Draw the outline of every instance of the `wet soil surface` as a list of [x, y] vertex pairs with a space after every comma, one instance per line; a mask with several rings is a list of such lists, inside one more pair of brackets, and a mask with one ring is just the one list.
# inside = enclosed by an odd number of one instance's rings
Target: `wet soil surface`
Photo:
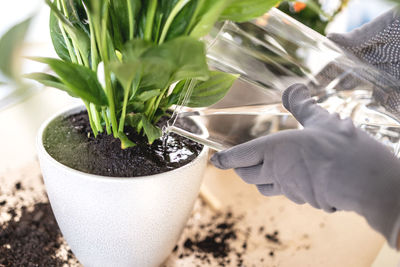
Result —
[[[147, 139], [138, 133], [132, 128], [126, 127], [125, 132], [130, 140], [134, 141], [137, 145], [127, 149], [122, 150], [120, 141], [105, 133], [100, 134], [95, 138], [91, 132], [88, 116], [86, 111], [82, 111], [81, 113], [65, 117], [58, 118], [51, 123], [45, 131], [43, 139], [44, 145], [48, 153], [58, 161], [74, 169], [93, 174], [106, 176], [119, 177], [133, 177], [151, 175], [161, 173], [175, 169], [185, 165], [194, 160], [202, 150], [203, 146], [193, 141], [175, 134], [170, 133], [167, 138], [167, 146], [164, 147], [162, 138], [155, 140], [152, 145], [147, 144]], [[166, 119], [160, 121], [159, 126], [165, 123]]]

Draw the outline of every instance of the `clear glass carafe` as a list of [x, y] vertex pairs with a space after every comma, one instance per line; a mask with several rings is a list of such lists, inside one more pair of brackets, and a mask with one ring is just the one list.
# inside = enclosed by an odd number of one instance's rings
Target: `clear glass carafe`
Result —
[[[351, 117], [357, 126], [367, 131], [372, 136], [390, 147], [395, 154], [400, 155], [400, 90], [394, 78], [364, 63], [341, 49], [328, 39], [275, 8], [262, 17], [252, 22], [240, 23], [226, 22], [217, 24], [206, 39], [209, 64], [212, 68], [226, 72], [240, 74], [239, 78], [223, 99], [214, 105], [206, 108], [188, 108], [184, 105], [190, 98], [191, 92], [190, 83], [171, 121], [170, 130], [208, 145], [217, 150], [225, 149], [261, 136], [286, 129], [300, 128], [300, 126], [281, 104], [281, 93], [289, 86], [295, 83], [305, 83], [320, 105], [332, 112], [337, 112], [343, 117]], [[208, 133], [196, 132], [186, 125], [184, 120], [189, 117], [205, 125]]]

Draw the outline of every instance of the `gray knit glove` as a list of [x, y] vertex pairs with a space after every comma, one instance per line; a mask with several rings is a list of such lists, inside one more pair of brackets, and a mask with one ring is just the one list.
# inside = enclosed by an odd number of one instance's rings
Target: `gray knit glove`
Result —
[[[328, 37], [346, 51], [354, 55], [363, 61], [383, 71], [400, 81], [400, 12], [397, 7], [385, 13], [372, 21], [349, 33], [341, 34], [330, 34]], [[374, 100], [390, 112], [397, 118], [400, 119], [400, 82], [396, 84], [389, 83], [380, 77], [375, 77], [376, 80], [382, 83], [382, 87], [373, 89], [373, 96]]]
[[400, 14], [397, 8], [387, 12], [370, 22], [348, 33], [340, 34], [331, 34], [327, 37], [341, 47], [366, 62], [382, 70], [400, 80]]
[[400, 227], [400, 161], [384, 146], [370, 137], [363, 131], [355, 127], [350, 119], [341, 120], [337, 114], [330, 114], [324, 109], [318, 106], [310, 96], [308, 89], [303, 85], [297, 84], [288, 88], [283, 94], [283, 104], [305, 128], [301, 130], [288, 130], [262, 137], [215, 154], [211, 159], [212, 163], [217, 167], [223, 169], [235, 168], [236, 172], [245, 182], [256, 185], [261, 193], [267, 196], [283, 194], [295, 202], [300, 204], [306, 202], [317, 208], [330, 212], [338, 210], [345, 210], [354, 211], [365, 217], [371, 226], [386, 237], [391, 246], [395, 247]]

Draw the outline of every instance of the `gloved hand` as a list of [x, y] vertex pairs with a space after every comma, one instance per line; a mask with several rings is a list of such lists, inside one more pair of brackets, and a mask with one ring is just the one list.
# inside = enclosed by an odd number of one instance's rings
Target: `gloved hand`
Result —
[[400, 12], [398, 8], [395, 8], [383, 14], [372, 21], [356, 29], [349, 33], [339, 34], [334, 33], [328, 35], [328, 38], [333, 41], [341, 47], [366, 62], [390, 74], [400, 80]]
[[324, 109], [318, 106], [310, 96], [306, 86], [297, 84], [288, 88], [283, 95], [283, 104], [305, 128], [301, 130], [287, 130], [256, 139], [215, 154], [210, 161], [217, 167], [223, 169], [235, 168], [236, 172], [245, 182], [256, 185], [259, 191], [266, 196], [284, 194], [290, 199], [299, 204], [307, 202], [314, 207], [330, 212], [341, 210], [355, 211], [366, 218], [370, 225], [386, 237], [391, 246], [395, 247], [400, 227], [400, 161], [384, 146], [370, 137], [367, 133], [355, 127], [350, 119], [341, 120], [337, 114], [330, 114]]

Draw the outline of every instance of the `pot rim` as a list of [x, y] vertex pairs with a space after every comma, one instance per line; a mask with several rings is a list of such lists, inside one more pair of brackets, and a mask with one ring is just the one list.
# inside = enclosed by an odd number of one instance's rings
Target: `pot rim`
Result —
[[[59, 162], [55, 159], [48, 153], [44, 147], [42, 140], [43, 134], [49, 123], [59, 116], [60, 116], [69, 111], [80, 108], [84, 109], [84, 105], [80, 104], [74, 104], [76, 105], [69, 106], [57, 112], [44, 121], [41, 125], [38, 132], [36, 139], [36, 143], [38, 152], [48, 159], [51, 164], [55, 165], [69, 172], [79, 174], [91, 179], [101, 179], [105, 180], [118, 182], [125, 181], [139, 180], [152, 178], [155, 179], [165, 175], [166, 174], [172, 174], [183, 171], [185, 169], [189, 168], [194, 165], [204, 157], [205, 157], [208, 151], [208, 147], [204, 145], [202, 150], [198, 156], [194, 160], [183, 166], [176, 169], [161, 173], [152, 175], [145, 176], [125, 177], [118, 177], [98, 175], [94, 174], [88, 173], [74, 169]], [[199, 127], [204, 131], [208, 131], [204, 126], [200, 124]]]

